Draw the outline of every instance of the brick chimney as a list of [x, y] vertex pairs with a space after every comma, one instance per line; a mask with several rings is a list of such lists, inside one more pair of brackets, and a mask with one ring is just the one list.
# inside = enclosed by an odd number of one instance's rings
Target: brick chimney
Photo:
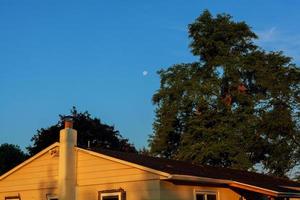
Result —
[[77, 146], [77, 131], [73, 129], [73, 117], [68, 116], [64, 118], [64, 129], [60, 130], [60, 135], [59, 158], [59, 170], [58, 193], [59, 200], [76, 200], [76, 155], [75, 148], [73, 148]]

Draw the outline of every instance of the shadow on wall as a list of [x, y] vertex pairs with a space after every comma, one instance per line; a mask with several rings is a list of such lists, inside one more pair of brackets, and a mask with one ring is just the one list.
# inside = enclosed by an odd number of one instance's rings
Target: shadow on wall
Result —
[[[58, 178], [58, 165], [56, 168], [53, 164], [49, 164], [46, 168], [47, 168], [45, 172], [46, 174], [46, 175], [41, 181], [39, 184], [39, 200], [47, 200], [47, 196], [50, 197], [54, 197], [57, 195], [58, 181], [57, 176]], [[51, 159], [58, 159], [58, 156], [56, 155], [51, 155]]]

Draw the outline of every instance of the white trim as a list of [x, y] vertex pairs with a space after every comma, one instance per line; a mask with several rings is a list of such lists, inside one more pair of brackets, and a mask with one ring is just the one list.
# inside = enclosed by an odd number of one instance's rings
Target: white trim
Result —
[[100, 200], [103, 200], [103, 197], [116, 196], [118, 196], [118, 200], [121, 200], [122, 195], [121, 197], [122, 193], [120, 192], [103, 192], [105, 193], [100, 193]]
[[58, 196], [56, 195], [51, 194], [47, 194], [46, 196], [47, 200], [51, 200], [58, 199]]
[[[264, 188], [263, 188], [256, 186], [252, 185], [239, 182], [235, 181], [230, 182], [233, 183], [235, 183], [240, 185], [245, 186], [250, 188], [262, 190], [267, 192], [274, 193], [276, 196], [277, 194], [277, 197], [283, 196], [296, 197], [294, 196], [300, 197], [300, 193], [286, 192], [280, 192]], [[283, 187], [282, 185], [281, 187]]]
[[274, 193], [279, 194], [279, 192], [272, 190], [251, 185], [235, 181], [228, 180], [222, 179], [217, 179], [204, 177], [190, 176], [182, 175], [178, 175], [174, 174], [169, 176], [168, 179], [173, 180], [184, 180], [196, 182], [216, 183], [225, 184], [229, 184], [229, 185], [234, 183], [237, 184], [253, 188], [263, 190], [265, 191]]
[[279, 194], [281, 193], [273, 190], [272, 190], [264, 188], [258, 187], [259, 186], [254, 186], [252, 185], [239, 182], [235, 181], [231, 181], [231, 184], [235, 184], [233, 183], [237, 184], [251, 188], [257, 189], [260, 190], [265, 190], [263, 191], [274, 193], [278, 195]]
[[[255, 189], [261, 190], [270, 193], [272, 193], [277, 196], [287, 196], [296, 197], [294, 196], [300, 197], [300, 193], [282, 192], [280, 192], [256, 186], [243, 183], [236, 181], [222, 179], [218, 179], [203, 177], [194, 176], [184, 175], [171, 174], [168, 178], [168, 180], [176, 180], [198, 182], [212, 183], [227, 184], [227, 185], [236, 184], [250, 188]], [[283, 187], [285, 186], [280, 186]]]
[[197, 194], [203, 194], [205, 196], [204, 199], [205, 200], [207, 200], [207, 195], [214, 195], [216, 196], [216, 200], [219, 200], [219, 192], [217, 191], [212, 190], [208, 190], [194, 189], [194, 200], [197, 200], [196, 197]]
[[[99, 157], [108, 160], [116, 162], [129, 166], [137, 168], [142, 170], [145, 171], [165, 177], [167, 179], [170, 175], [171, 174], [167, 173], [150, 168], [140, 165], [126, 161], [116, 158], [99, 153], [88, 150], [87, 150], [80, 148], [76, 147], [77, 149], [81, 151], [97, 157]], [[162, 179], [164, 179], [163, 177]]]
[[46, 148], [35, 155], [31, 157], [25, 161], [15, 167], [2, 175], [1, 177], [0, 175], [0, 181], [11, 174], [18, 170], [24, 166], [28, 164], [34, 160], [48, 152], [50, 150], [54, 148], [54, 147], [58, 147], [60, 143], [56, 142], [55, 143]]
[[22, 199], [18, 196], [19, 197], [13, 197], [7, 196], [6, 195], [5, 200], [19, 200]]
[[294, 190], [300, 191], [300, 187], [284, 186], [281, 185], [281, 187]]

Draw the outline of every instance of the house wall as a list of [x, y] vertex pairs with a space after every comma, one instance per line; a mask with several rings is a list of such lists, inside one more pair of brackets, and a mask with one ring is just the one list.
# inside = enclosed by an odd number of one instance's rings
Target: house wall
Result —
[[58, 157], [51, 155], [50, 151], [43, 154], [32, 162], [30, 162], [19, 169], [15, 171], [11, 174], [0, 180], [0, 200], [4, 199], [6, 195], [7, 196], [17, 196], [19, 193], [23, 199], [46, 199], [46, 194], [57, 193], [56, 187], [57, 189], [58, 169]]
[[[126, 191], [126, 198], [132, 200], [157, 200], [160, 198], [159, 187], [159, 182], [160, 176], [125, 164], [121, 164], [116, 162], [98, 157], [78, 150], [76, 163], [77, 167], [77, 184], [76, 188], [77, 192], [77, 200], [84, 200], [88, 199], [93, 200], [98, 200], [98, 192], [105, 190], [112, 190], [121, 188]], [[21, 167], [0, 181], [0, 200], [4, 200], [7, 196], [16, 196], [20, 195], [22, 200], [46, 200], [46, 194], [58, 194], [58, 156], [51, 155], [51, 150], [49, 150], [25, 165]]]
[[91, 200], [98, 200], [98, 191], [122, 189], [126, 192], [126, 199], [131, 200], [156, 200], [160, 199], [160, 188], [159, 182], [160, 176], [128, 165], [119, 163], [86, 153], [79, 150], [78, 152], [77, 171], [77, 194], [78, 200], [90, 199]]
[[[194, 190], [216, 192], [218, 195], [218, 200], [239, 200], [239, 195], [233, 191], [227, 188], [184, 185], [176, 185], [170, 182], [164, 181], [164, 177], [150, 172], [142, 168], [137, 168], [127, 163], [121, 163], [80, 150], [77, 150], [77, 158], [76, 163], [77, 175], [76, 192], [77, 200], [98, 200], [98, 191], [123, 189], [126, 193], [126, 200], [194, 200]], [[50, 152], [58, 147], [56, 147], [44, 152], [33, 160], [15, 170], [10, 174], [0, 180], [0, 200], [4, 200], [8, 196], [16, 196], [20, 195], [22, 200], [46, 200], [46, 194], [58, 194], [58, 156]]]
[[171, 200], [169, 199], [176, 200], [193, 200], [194, 198], [194, 192], [195, 190], [199, 191], [208, 192], [214, 192], [218, 195], [218, 200], [238, 200], [240, 199], [240, 195], [239, 195], [235, 192], [227, 188], [215, 187], [194, 186], [182, 185], [176, 185], [170, 182], [165, 181], [161, 181], [160, 186], [160, 192], [161, 200]]

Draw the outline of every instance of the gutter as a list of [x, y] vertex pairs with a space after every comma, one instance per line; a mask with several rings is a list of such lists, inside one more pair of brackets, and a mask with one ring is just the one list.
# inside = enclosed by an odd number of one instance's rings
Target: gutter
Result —
[[300, 197], [300, 193], [284, 192], [280, 192], [256, 186], [243, 183], [236, 181], [223, 179], [219, 179], [203, 177], [194, 176], [182, 175], [172, 174], [165, 180], [173, 180], [186, 181], [197, 182], [208, 183], [221, 184], [225, 184], [231, 187], [233, 187], [250, 191], [263, 194], [272, 196], [277, 197]]

